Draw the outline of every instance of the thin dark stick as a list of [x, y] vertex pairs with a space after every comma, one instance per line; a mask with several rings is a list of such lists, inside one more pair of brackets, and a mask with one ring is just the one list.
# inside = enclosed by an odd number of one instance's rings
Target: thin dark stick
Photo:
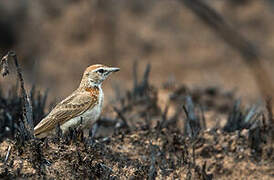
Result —
[[167, 119], [167, 115], [169, 107], [168, 103], [165, 107], [164, 111], [161, 115], [162, 118], [159, 124], [159, 128], [158, 126], [159, 130], [160, 130], [164, 128], [164, 124], [166, 124]]
[[138, 85], [138, 77], [137, 73], [138, 63], [136, 59], [133, 64], [133, 81], [134, 85], [133, 83], [133, 89], [136, 89]]
[[153, 180], [156, 179], [157, 172], [156, 167], [156, 148], [150, 141], [150, 147], [151, 151], [150, 158], [150, 163], [149, 174], [148, 178], [149, 180]]
[[143, 85], [146, 89], [148, 86], [148, 81], [151, 68], [151, 65], [149, 64], [147, 64], [144, 74], [143, 79]]
[[[20, 66], [19, 65], [16, 53], [14, 51], [10, 51], [2, 58], [1, 63], [2, 66], [3, 64], [3, 67], [7, 68], [8, 62], [8, 60], [11, 56], [13, 58], [16, 68], [17, 74], [20, 84], [23, 101], [24, 103], [25, 113], [27, 121], [28, 122], [24, 122], [31, 135], [33, 135], [33, 114], [31, 101], [25, 90], [24, 86], [24, 82]], [[3, 74], [2, 75], [4, 76], [8, 74], [8, 69], [6, 69]], [[24, 117], [23, 119], [25, 119]]]
[[126, 119], [120, 110], [119, 110], [115, 107], [113, 107], [114, 110], [121, 119], [123, 122], [126, 128], [129, 128], [129, 126]]
[[204, 111], [203, 107], [200, 105], [199, 107], [201, 108], [199, 108], [201, 112], [201, 124], [204, 131], [207, 127], [205, 118]]

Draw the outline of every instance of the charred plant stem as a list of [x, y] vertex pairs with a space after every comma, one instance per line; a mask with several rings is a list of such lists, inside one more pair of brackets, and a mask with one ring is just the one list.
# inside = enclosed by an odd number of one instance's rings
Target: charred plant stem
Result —
[[[30, 133], [31, 136], [33, 136], [33, 114], [31, 101], [29, 97], [26, 92], [25, 88], [24, 87], [24, 82], [20, 66], [19, 65], [16, 53], [14, 51], [10, 51], [2, 58], [1, 63], [2, 64], [4, 64], [6, 69], [8, 64], [8, 60], [11, 56], [13, 58], [16, 68], [17, 75], [20, 83], [21, 91], [24, 104], [25, 114], [27, 120], [24, 123], [27, 128], [27, 129]], [[3, 73], [3, 77], [5, 75], [7, 75], [7, 73]]]
[[125, 127], [128, 128], [129, 128], [129, 126], [126, 119], [120, 110], [115, 107], [113, 107], [114, 110], [121, 119], [123, 122]]

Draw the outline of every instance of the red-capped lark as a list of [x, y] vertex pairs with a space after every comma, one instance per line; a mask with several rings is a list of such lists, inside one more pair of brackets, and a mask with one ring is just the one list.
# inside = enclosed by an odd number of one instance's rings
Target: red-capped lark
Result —
[[81, 124], [83, 128], [91, 127], [95, 123], [99, 117], [101, 113], [104, 96], [104, 94], [101, 87], [102, 83], [111, 73], [119, 71], [121, 69], [114, 67], [110, 67], [103, 65], [98, 64], [90, 66], [86, 69], [84, 73], [80, 84], [78, 88], [69, 96], [58, 104], [56, 106], [34, 129], [34, 135], [39, 138], [47, 137], [47, 135], [55, 133], [56, 126], [59, 125], [63, 133], [66, 133], [69, 129], [69, 127], [75, 127]]

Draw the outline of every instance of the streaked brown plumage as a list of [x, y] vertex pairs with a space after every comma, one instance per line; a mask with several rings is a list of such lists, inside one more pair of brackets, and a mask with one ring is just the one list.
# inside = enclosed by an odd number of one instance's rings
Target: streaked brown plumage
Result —
[[109, 67], [102, 65], [94, 65], [87, 68], [83, 75], [83, 77], [79, 87], [69, 96], [57, 105], [35, 128], [34, 131], [35, 136], [41, 138], [45, 137], [49, 134], [55, 133], [55, 127], [59, 124], [64, 133], [67, 131], [69, 127], [74, 127], [80, 124], [81, 116], [83, 119], [83, 123], [82, 121], [84, 127], [90, 126], [95, 123], [99, 116], [101, 112], [103, 99], [103, 92], [101, 88], [101, 84], [111, 73], [119, 70], [119, 68], [115, 68]]

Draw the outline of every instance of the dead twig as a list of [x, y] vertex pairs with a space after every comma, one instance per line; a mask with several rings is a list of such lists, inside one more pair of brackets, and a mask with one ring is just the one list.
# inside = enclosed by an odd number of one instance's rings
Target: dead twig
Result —
[[157, 179], [156, 178], [157, 174], [156, 165], [156, 147], [157, 146], [153, 145], [152, 144], [150, 141], [150, 149], [151, 151], [150, 156], [151, 162], [149, 170], [149, 175], [148, 179], [151, 180]]
[[195, 107], [191, 97], [190, 96], [186, 96], [185, 104], [183, 105], [183, 109], [186, 115], [184, 130], [185, 134], [190, 137], [194, 138], [200, 133], [201, 129], [201, 124], [200, 120], [196, 114], [195, 113]]
[[164, 111], [161, 115], [161, 119], [158, 125], [157, 129], [159, 130], [163, 129], [165, 124], [166, 124], [167, 119], [167, 115], [169, 107], [169, 105], [168, 103], [165, 107]]
[[121, 119], [123, 122], [125, 127], [129, 129], [129, 126], [126, 119], [122, 113], [118, 108], [114, 107], [113, 108], [113, 109]]
[[22, 96], [24, 104], [25, 113], [24, 114], [25, 118], [22, 119], [24, 119], [24, 123], [28, 132], [29, 132], [28, 134], [33, 137], [33, 128], [34, 130], [33, 123], [33, 117], [32, 104], [30, 99], [24, 87], [24, 82], [22, 74], [21, 69], [18, 62], [16, 53], [14, 51], [10, 51], [1, 59], [1, 63], [0, 63], [2, 71], [2, 75], [5, 76], [9, 74], [8, 63], [9, 58], [11, 57], [14, 61], [16, 68], [17, 74], [20, 84]]
[[272, 105], [273, 102], [271, 101], [273, 101], [270, 97], [266, 102], [266, 107], [268, 115], [268, 118], [270, 122], [271, 126], [274, 126], [273, 112], [272, 109], [273, 108]]
[[137, 74], [138, 62], [136, 59], [133, 64], [133, 89], [136, 89], [138, 85], [138, 75]]
[[269, 98], [266, 103], [266, 107], [268, 115], [269, 122], [270, 132], [272, 140], [271, 142], [273, 142], [274, 140], [274, 124], [273, 113], [272, 109], [273, 111], [273, 105], [272, 107], [273, 103], [273, 100], [270, 98]]
[[143, 77], [142, 82], [138, 83], [137, 75], [136, 71], [137, 73], [137, 63], [136, 65], [134, 64], [135, 66], [133, 68], [134, 84], [133, 95], [134, 97], [139, 96], [140, 96], [144, 95], [149, 86], [149, 74], [151, 69], [151, 65], [149, 64], [147, 64]]

